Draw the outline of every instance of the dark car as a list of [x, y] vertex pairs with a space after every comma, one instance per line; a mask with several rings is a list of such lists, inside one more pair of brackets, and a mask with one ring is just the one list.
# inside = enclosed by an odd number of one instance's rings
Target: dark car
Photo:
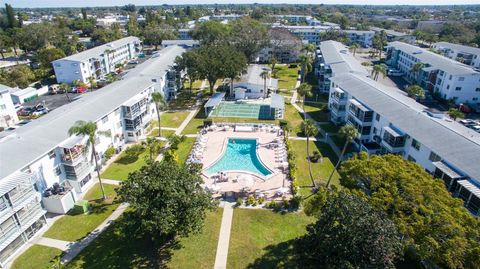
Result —
[[30, 107], [24, 107], [24, 108], [18, 111], [17, 114], [17, 115], [22, 116], [28, 116], [32, 114], [35, 110], [34, 108]]

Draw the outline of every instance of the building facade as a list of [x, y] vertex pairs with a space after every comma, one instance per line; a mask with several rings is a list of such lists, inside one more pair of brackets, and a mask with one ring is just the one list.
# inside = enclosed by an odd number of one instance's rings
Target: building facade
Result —
[[[106, 86], [100, 91], [91, 92], [84, 95], [80, 99], [65, 105], [24, 126], [18, 128], [0, 140], [0, 203], [0, 227], [3, 232], [0, 236], [0, 265], [5, 264], [13, 254], [45, 224], [45, 212], [65, 214], [73, 207], [78, 195], [83, 193], [93, 184], [94, 164], [91, 147], [86, 136], [68, 136], [68, 130], [79, 120], [96, 122], [98, 132], [96, 136], [95, 147], [100, 166], [104, 162], [106, 150], [110, 148], [120, 151], [130, 142], [135, 142], [145, 138], [151, 120], [156, 118], [155, 106], [150, 95], [157, 90], [157, 83], [142, 70]], [[145, 64], [150, 68], [157, 70], [157, 76], [166, 77], [177, 56], [185, 50], [177, 46], [172, 46], [162, 50], [158, 58], [149, 59], [138, 68]]]
[[[408, 44], [398, 41], [387, 44], [386, 63], [398, 69], [403, 73], [405, 78], [412, 83], [418, 84], [426, 90], [432, 93], [437, 93], [441, 98], [454, 101], [456, 104], [465, 103], [476, 104], [480, 102], [480, 72], [470, 66], [463, 64], [427, 50]], [[421, 67], [418, 71], [413, 67], [419, 62]]]
[[7, 86], [3, 85], [0, 84], [0, 128], [5, 129], [13, 126], [19, 121], [10, 93], [11, 88]]
[[88, 78], [93, 78], [97, 80], [103, 78], [108, 74], [116, 71], [118, 65], [124, 65], [128, 61], [137, 57], [137, 55], [141, 50], [141, 42], [139, 38], [130, 36], [99, 46], [93, 48], [52, 62], [56, 78], [58, 83], [71, 83], [76, 80], [88, 83]]
[[444, 56], [457, 61], [476, 68], [480, 68], [480, 48], [478, 48], [445, 42], [438, 42], [433, 44], [433, 48], [440, 52]]
[[354, 142], [358, 150], [364, 151], [370, 154], [381, 154], [390, 153], [397, 154], [420, 165], [437, 178], [443, 180], [447, 189], [465, 201], [465, 205], [474, 215], [480, 215], [480, 166], [471, 161], [480, 159], [480, 138], [479, 134], [430, 110], [401, 93], [386, 87], [366, 77], [357, 74], [343, 73], [331, 78], [332, 84], [329, 95], [328, 105], [331, 112], [331, 121], [338, 125], [348, 124], [353, 126], [357, 129], [359, 134]]
[[349, 44], [353, 44], [355, 43], [365, 48], [369, 48], [373, 46], [373, 40], [375, 33], [374, 31], [370, 31], [350, 30], [345, 30], [346, 36], [347, 34], [348, 42]]

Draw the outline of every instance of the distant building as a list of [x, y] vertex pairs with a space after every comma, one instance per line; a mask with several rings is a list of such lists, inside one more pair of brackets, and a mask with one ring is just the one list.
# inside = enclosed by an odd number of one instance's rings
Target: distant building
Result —
[[[395, 41], [388, 44], [385, 63], [395, 67], [404, 73], [406, 79], [411, 82], [419, 85], [432, 93], [437, 92], [443, 99], [456, 101], [454, 103], [471, 103], [476, 104], [480, 102], [480, 73], [472, 67], [453, 60], [425, 49], [402, 42]], [[423, 67], [416, 73], [413, 69], [416, 63], [422, 63]]]
[[190, 40], [193, 38], [190, 35], [190, 34], [192, 30], [191, 28], [185, 28], [183, 29], [179, 29], [178, 31], [178, 35], [179, 33], [178, 39], [183, 40]]
[[278, 80], [269, 76], [266, 81], [260, 76], [262, 72], [266, 71], [270, 73], [270, 69], [264, 66], [255, 64], [248, 65], [247, 71], [241, 76], [239, 80], [233, 83], [235, 99], [256, 99], [267, 96], [267, 94], [264, 90], [265, 86], [267, 91], [275, 92], [278, 88]]
[[440, 32], [446, 22], [447, 21], [431, 20], [428, 20], [424, 21], [419, 21], [417, 25], [416, 30], [432, 32], [436, 33]]
[[474, 67], [476, 68], [480, 68], [480, 48], [479, 48], [446, 42], [438, 42], [433, 44], [433, 48], [439, 51], [444, 56], [449, 58]]
[[263, 63], [267, 63], [271, 58], [275, 58], [278, 62], [283, 63], [289, 63], [296, 62], [298, 59], [303, 45], [301, 39], [294, 35], [284, 28], [273, 28], [269, 30], [270, 46], [262, 49], [259, 53], [257, 61]]
[[365, 48], [369, 48], [373, 46], [373, 40], [375, 32], [373, 31], [350, 30], [349, 30], [348, 30], [343, 31], [347, 34], [348, 42], [349, 44], [353, 44], [355, 43]]
[[11, 88], [7, 86], [3, 85], [0, 84], [0, 129], [5, 128], [5, 129], [14, 126], [19, 120], [15, 109], [14, 104], [11, 98], [10, 93]]
[[416, 42], [416, 38], [413, 34], [404, 33], [388, 29], [384, 29], [376, 27], [371, 27], [370, 29], [376, 33], [383, 31], [385, 32], [387, 39], [388, 42], [399, 41], [410, 44], [414, 45]]
[[58, 83], [71, 83], [76, 80], [84, 82], [88, 82], [88, 78], [92, 77], [96, 79], [102, 78], [110, 72], [115, 72], [117, 64], [124, 64], [131, 59], [136, 58], [138, 53], [141, 51], [141, 42], [139, 38], [130, 36], [99, 46], [95, 47], [67, 57], [53, 61], [52, 63], [55, 73], [56, 78]]

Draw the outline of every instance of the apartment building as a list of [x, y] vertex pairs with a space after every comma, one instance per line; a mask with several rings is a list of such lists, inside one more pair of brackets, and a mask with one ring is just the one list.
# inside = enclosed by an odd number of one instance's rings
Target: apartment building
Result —
[[358, 150], [366, 151], [370, 154], [379, 154], [390, 153], [397, 154], [408, 160], [416, 162], [437, 178], [443, 180], [447, 189], [455, 196], [463, 199], [467, 208], [475, 215], [480, 215], [480, 167], [475, 160], [480, 160], [480, 134], [438, 114], [430, 111], [425, 107], [404, 95], [400, 90], [387, 87], [361, 75], [350, 73], [342, 73], [331, 78], [332, 84], [328, 103], [331, 113], [331, 121], [340, 124], [349, 124], [355, 126], [360, 134], [354, 141]]
[[[156, 117], [155, 106], [152, 102], [151, 95], [156, 89], [157, 83], [140, 70], [135, 76], [131, 75], [106, 86], [100, 91], [86, 93], [79, 99], [54, 110], [29, 124], [16, 129], [0, 140], [0, 230], [0, 266], [8, 262], [9, 258], [46, 223], [45, 212], [65, 213], [73, 207], [78, 195], [86, 191], [93, 182], [94, 162], [86, 136], [68, 136], [68, 130], [77, 120], [92, 121], [97, 123], [98, 132], [95, 146], [99, 160], [103, 160], [105, 151], [112, 147], [118, 150], [124, 148], [125, 143], [136, 141], [145, 137], [150, 120]], [[158, 58], [150, 59], [144, 63], [157, 70], [158, 76], [166, 77], [176, 57], [184, 51], [182, 47], [172, 46], [162, 50]]]
[[352, 30], [346, 30], [344, 31], [346, 34], [348, 39], [348, 43], [350, 44], [354, 44], [355, 43], [365, 48], [369, 48], [373, 46], [373, 40], [375, 33], [374, 31], [370, 31]]
[[291, 26], [281, 25], [271, 26], [274, 28], [282, 28], [286, 29], [291, 33], [296, 36], [304, 42], [317, 45], [321, 42], [321, 34], [327, 31], [332, 30], [338, 30], [340, 29], [338, 25], [322, 24], [318, 25], [308, 26], [307, 25], [301, 26]]
[[356, 73], [367, 77], [369, 74], [365, 67], [358, 61], [355, 58], [349, 50], [349, 48], [340, 42], [330, 40], [321, 42], [317, 48], [315, 56], [314, 69], [315, 74], [318, 80], [319, 91], [327, 93], [330, 91], [330, 84], [331, 86], [330, 78], [342, 73]]
[[302, 40], [292, 33], [287, 29], [278, 27], [280, 28], [271, 28], [268, 33], [270, 41], [270, 46], [263, 48], [259, 53], [257, 57], [257, 62], [266, 63], [273, 57], [280, 63], [289, 63], [296, 62], [298, 59], [303, 45]]
[[183, 40], [192, 40], [192, 36], [191, 38], [190, 34], [193, 29], [189, 28], [185, 28], [183, 29], [179, 29], [178, 31], [178, 35], [179, 33], [178, 39]]
[[13, 90], [10, 87], [3, 85], [0, 84], [0, 129], [5, 129], [15, 125], [19, 120], [10, 94], [10, 90]]
[[438, 42], [433, 44], [433, 48], [439, 52], [444, 56], [457, 61], [476, 68], [480, 68], [480, 48], [479, 48], [446, 42]]
[[388, 42], [401, 41], [412, 45], [416, 43], [416, 38], [414, 35], [407, 33], [400, 32], [389, 29], [385, 29], [377, 27], [370, 27], [370, 30], [374, 31], [376, 33], [383, 31], [385, 32], [387, 39]]
[[111, 72], [115, 72], [117, 65], [124, 64], [129, 60], [137, 57], [137, 55], [141, 50], [141, 42], [139, 38], [130, 36], [99, 46], [95, 47], [67, 57], [53, 61], [52, 63], [55, 73], [56, 78], [58, 83], [71, 83], [76, 80], [77, 80], [87, 83], [90, 77], [97, 79], [103, 78], [106, 75]]
[[[396, 41], [389, 43], [386, 49], [386, 63], [398, 69], [404, 73], [404, 77], [409, 81], [423, 87], [424, 89], [433, 93], [436, 92], [444, 99], [451, 100], [458, 104], [463, 103], [470, 103], [474, 104], [479, 103], [480, 93], [480, 72], [472, 67], [453, 60], [425, 49], [401, 42]], [[413, 67], [418, 63], [422, 63], [423, 67], [416, 72]]]

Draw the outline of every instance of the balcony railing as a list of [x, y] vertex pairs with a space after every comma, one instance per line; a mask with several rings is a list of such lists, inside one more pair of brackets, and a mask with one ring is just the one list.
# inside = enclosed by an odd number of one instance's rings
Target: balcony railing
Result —
[[64, 166], [66, 177], [66, 179], [71, 180], [81, 180], [87, 176], [88, 174], [92, 172], [94, 168], [88, 161], [85, 161], [81, 163], [73, 167], [74, 166]]

